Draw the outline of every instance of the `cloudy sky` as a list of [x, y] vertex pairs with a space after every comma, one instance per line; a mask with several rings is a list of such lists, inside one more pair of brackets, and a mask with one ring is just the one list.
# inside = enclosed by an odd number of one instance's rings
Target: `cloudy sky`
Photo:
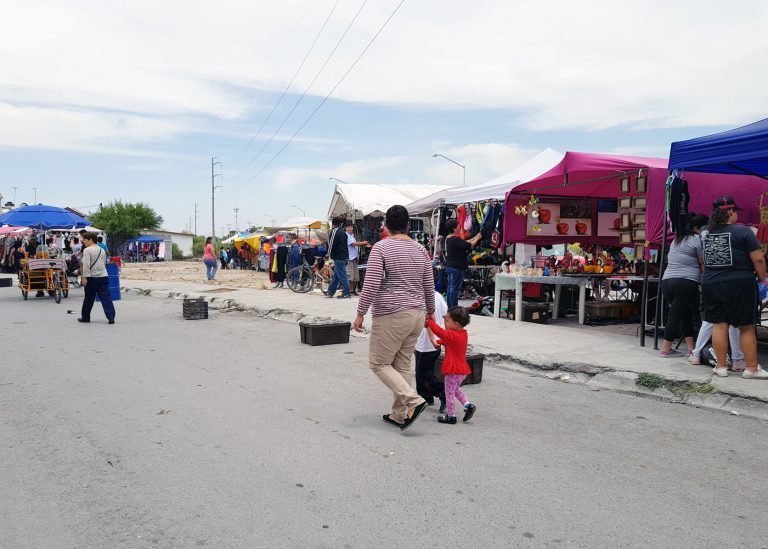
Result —
[[[588, 1], [430, 0], [132, 0], [7, 1], [0, 10], [0, 190], [5, 200], [38, 201], [87, 209], [116, 198], [150, 203], [166, 219], [166, 229], [185, 230], [200, 203], [199, 233], [211, 232], [211, 156], [218, 159], [216, 231], [235, 226], [234, 208], [239, 208], [239, 227], [299, 215], [323, 216], [327, 212], [336, 178], [355, 183], [461, 184], [461, 168], [432, 155], [438, 152], [466, 165], [468, 184], [477, 184], [510, 170], [546, 146], [566, 150], [666, 156], [670, 142], [715, 132], [767, 117], [768, 76], [763, 73], [768, 42], [768, 4], [764, 0]], [[353, 68], [353, 64], [384, 25], [383, 29]]]

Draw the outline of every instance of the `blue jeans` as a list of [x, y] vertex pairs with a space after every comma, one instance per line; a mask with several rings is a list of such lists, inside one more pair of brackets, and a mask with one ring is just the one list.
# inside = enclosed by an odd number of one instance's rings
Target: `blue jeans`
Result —
[[87, 283], [84, 290], [84, 299], [81, 312], [81, 317], [85, 320], [90, 320], [90, 316], [97, 294], [101, 302], [105, 315], [108, 320], [114, 320], [116, 313], [109, 291], [109, 280], [107, 276], [102, 277], [87, 277]]
[[210, 259], [204, 259], [204, 263], [206, 267], [207, 279], [209, 280], [213, 280], [218, 269], [216, 260]]
[[460, 269], [446, 267], [446, 271], [448, 276], [447, 305], [449, 309], [458, 305], [458, 296], [465, 277], [465, 271]]
[[350, 295], [350, 289], [346, 269], [348, 260], [336, 259], [338, 260], [334, 260], [334, 270], [332, 279], [328, 291], [328, 296], [333, 296], [340, 284], [342, 288], [342, 295]]

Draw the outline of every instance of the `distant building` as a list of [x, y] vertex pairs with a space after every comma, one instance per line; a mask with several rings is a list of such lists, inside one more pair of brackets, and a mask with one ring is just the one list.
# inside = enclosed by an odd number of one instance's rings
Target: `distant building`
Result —
[[181, 251], [184, 257], [192, 257], [193, 239], [194, 234], [183, 232], [178, 232], [163, 230], [148, 230], [141, 233], [144, 235], [149, 235], [163, 238], [168, 243], [165, 253], [166, 257], [164, 259], [168, 261], [172, 260], [172, 248], [171, 244], [176, 244]]

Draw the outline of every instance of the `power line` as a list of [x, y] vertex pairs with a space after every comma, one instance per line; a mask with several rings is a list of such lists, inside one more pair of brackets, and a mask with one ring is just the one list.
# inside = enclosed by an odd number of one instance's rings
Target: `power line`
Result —
[[397, 6], [385, 21], [355, 60], [334, 86], [295, 132], [269, 161], [266, 165], [261, 168], [257, 173], [243, 184], [234, 190], [238, 190], [249, 184], [265, 171], [282, 153], [293, 141], [330, 97], [333, 93], [341, 84], [358, 63], [404, 3], [406, 0], [401, 0]]
[[275, 138], [282, 129], [311, 89], [330, 61], [335, 53], [338, 49], [351, 28], [368, 2], [368, 0], [364, 0], [361, 5], [332, 50], [326, 58], [324, 62], [310, 83], [277, 128], [266, 142], [262, 146], [249, 164], [249, 167], [275, 139]]
[[[274, 69], [273, 73], [268, 82], [267, 89], [270, 89], [279, 71], [279, 69], [285, 59], [287, 53], [293, 44], [297, 32], [303, 22], [310, 4], [312, 0], [307, 0], [298, 22], [294, 29], [288, 42], [279, 60]], [[261, 130], [261, 127], [259, 131], [240, 152], [234, 160], [230, 164], [234, 165], [250, 147], [258, 136]]]
[[[260, 136], [263, 129], [269, 121], [284, 98], [300, 72], [314, 48], [340, 1], [336, 0], [319, 31], [316, 35], [310, 47], [305, 56], [289, 83], [283, 91], [280, 97], [273, 107], [265, 120], [263, 121], [256, 134], [251, 140], [246, 148], [247, 148]], [[251, 166], [258, 156], [258, 153], [247, 165], [235, 174], [232, 178], [237, 177]]]

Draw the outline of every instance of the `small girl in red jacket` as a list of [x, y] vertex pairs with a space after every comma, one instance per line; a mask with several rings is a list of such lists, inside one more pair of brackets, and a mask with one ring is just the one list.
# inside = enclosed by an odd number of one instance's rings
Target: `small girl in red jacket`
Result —
[[446, 352], [441, 371], [444, 376], [446, 407], [446, 416], [438, 416], [438, 422], [446, 424], [457, 424], [457, 419], [455, 413], [455, 397], [464, 407], [464, 422], [470, 421], [475, 412], [476, 406], [470, 403], [460, 388], [461, 383], [471, 371], [466, 360], [466, 355], [468, 343], [468, 334], [464, 328], [470, 323], [470, 317], [465, 308], [457, 306], [450, 308], [444, 318], [445, 324], [445, 330], [431, 319], [428, 322], [428, 328], [440, 338], [436, 342], [445, 346]]

